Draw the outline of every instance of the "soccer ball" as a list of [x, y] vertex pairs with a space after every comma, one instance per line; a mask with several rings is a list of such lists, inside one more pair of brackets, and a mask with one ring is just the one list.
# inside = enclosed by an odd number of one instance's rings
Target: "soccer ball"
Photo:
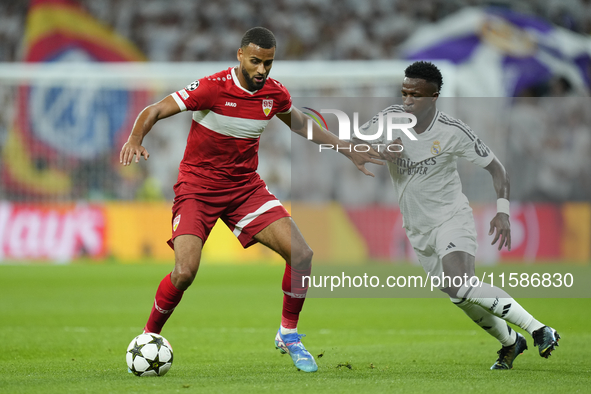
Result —
[[162, 376], [166, 374], [172, 365], [173, 359], [173, 351], [171, 345], [165, 338], [158, 334], [150, 333], [143, 333], [134, 338], [129, 345], [127, 349], [126, 358], [127, 364], [131, 372], [137, 376]]

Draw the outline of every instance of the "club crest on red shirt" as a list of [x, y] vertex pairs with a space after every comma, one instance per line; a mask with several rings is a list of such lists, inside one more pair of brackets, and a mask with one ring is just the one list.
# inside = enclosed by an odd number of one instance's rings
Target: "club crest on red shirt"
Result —
[[262, 109], [266, 116], [268, 116], [273, 106], [273, 100], [271, 99], [267, 99], [262, 101]]

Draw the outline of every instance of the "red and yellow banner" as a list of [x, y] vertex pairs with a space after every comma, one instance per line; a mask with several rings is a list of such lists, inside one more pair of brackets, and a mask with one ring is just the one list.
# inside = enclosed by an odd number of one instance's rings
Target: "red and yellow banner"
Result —
[[[156, 261], [172, 263], [175, 255], [166, 242], [172, 234], [171, 204], [167, 203], [118, 202], [99, 204], [19, 204], [0, 201], [0, 261], [44, 261], [67, 262], [80, 258], [103, 259], [109, 257], [119, 262], [132, 263]], [[317, 264], [361, 265], [378, 260], [385, 262], [415, 261], [416, 257], [401, 226], [400, 212], [394, 207], [377, 206], [348, 208], [335, 203], [322, 204], [297, 204], [287, 205], [305, 238], [315, 253], [313, 258]], [[589, 263], [591, 259], [591, 203], [543, 204], [514, 204], [511, 211], [512, 235], [512, 251], [498, 251], [497, 246], [490, 245], [493, 236], [488, 236], [489, 222], [496, 212], [496, 206], [488, 205], [477, 207], [474, 211], [479, 247], [476, 258], [478, 262], [490, 264], [501, 262], [574, 262]], [[264, 262], [281, 264], [282, 260], [277, 254], [258, 244], [244, 250], [232, 232], [220, 221], [214, 228], [203, 250], [202, 261], [206, 264], [243, 264]]]
[[97, 61], [109, 62], [128, 61], [146, 61], [145, 56], [138, 50], [136, 46], [109, 27], [101, 23], [85, 11], [76, 0], [32, 0], [26, 22], [27, 24], [24, 45], [24, 62], [47, 62], [51, 61], [62, 52], [75, 48], [85, 52]]
[[15, 204], [7, 202], [0, 202], [0, 260], [19, 261], [43, 260], [64, 263], [77, 258], [86, 257], [98, 259], [108, 256], [105, 242], [107, 231], [103, 207], [98, 205], [84, 204], [51, 205], [33, 204]]

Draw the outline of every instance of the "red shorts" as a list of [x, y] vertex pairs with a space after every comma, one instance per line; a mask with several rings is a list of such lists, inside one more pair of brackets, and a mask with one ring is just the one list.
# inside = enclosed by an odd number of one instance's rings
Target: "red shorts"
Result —
[[259, 178], [247, 184], [229, 189], [215, 190], [203, 187], [198, 189], [196, 193], [176, 197], [172, 210], [172, 236], [168, 243], [170, 247], [174, 249], [173, 241], [176, 236], [187, 234], [197, 235], [205, 243], [218, 218], [221, 218], [238, 239], [245, 249], [257, 242], [253, 237], [270, 224], [281, 218], [290, 216], [287, 211], [273, 194], [269, 192], [263, 180]]

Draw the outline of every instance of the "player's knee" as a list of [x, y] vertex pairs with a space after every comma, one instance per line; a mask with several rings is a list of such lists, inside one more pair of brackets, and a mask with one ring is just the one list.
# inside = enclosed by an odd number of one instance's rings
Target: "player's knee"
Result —
[[295, 269], [301, 270], [308, 269], [311, 265], [312, 258], [313, 256], [313, 252], [311, 248], [307, 245], [302, 245], [302, 246], [295, 248], [291, 251], [291, 266]]
[[177, 289], [182, 290], [186, 290], [192, 283], [195, 277], [195, 275], [189, 272], [185, 271], [182, 271], [175, 274], [171, 275], [171, 280], [173, 284]]
[[171, 275], [171, 281], [176, 288], [180, 290], [186, 290], [193, 282], [195, 278], [197, 272], [198, 266], [193, 267], [186, 265], [180, 264], [176, 264], [174, 269]]

